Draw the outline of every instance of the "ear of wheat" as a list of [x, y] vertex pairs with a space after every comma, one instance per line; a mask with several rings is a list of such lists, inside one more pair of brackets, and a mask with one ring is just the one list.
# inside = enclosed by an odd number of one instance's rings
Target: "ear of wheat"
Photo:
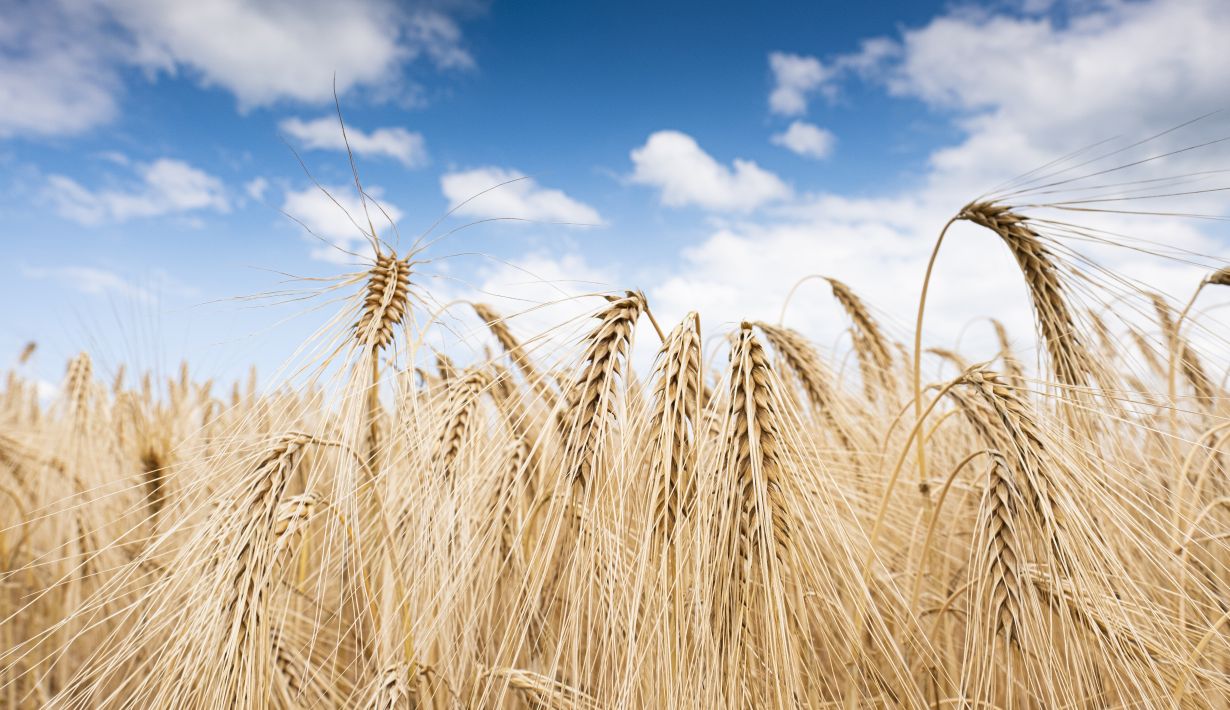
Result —
[[730, 576], [718, 581], [716, 608], [723, 611], [717, 623], [718, 642], [741, 665], [727, 670], [729, 681], [744, 675], [753, 658], [768, 656], [779, 674], [765, 689], [728, 687], [732, 702], [783, 705], [799, 702], [806, 695], [800, 676], [797, 631], [789, 617], [779, 617], [788, 602], [786, 587], [793, 555], [794, 515], [784, 485], [780, 448], [779, 418], [775, 379], [764, 351], [754, 334], [752, 324], [745, 322], [733, 337], [730, 355], [728, 407], [722, 433], [726, 440], [719, 472], [726, 482], [725, 515], [729, 516], [730, 542], [721, 552], [729, 558], [714, 562]]
[[693, 509], [695, 495], [696, 455], [695, 434], [700, 423], [702, 358], [698, 316], [693, 313], [688, 315], [668, 336], [659, 353], [654, 396], [655, 406], [649, 425], [654, 438], [648, 451], [648, 487], [650, 502], [647, 508], [651, 516], [650, 529], [667, 546], [674, 537], [678, 521]]
[[604, 433], [611, 420], [618, 378], [627, 369], [626, 358], [631, 346], [636, 323], [644, 307], [644, 298], [640, 293], [629, 292], [621, 297], [607, 296], [608, 304], [596, 317], [600, 323], [585, 340], [587, 344], [582, 366], [567, 393], [566, 407], [559, 414], [557, 422], [563, 432], [562, 469], [574, 491], [584, 491], [590, 483]]
[[969, 204], [959, 213], [959, 217], [990, 230], [1000, 237], [1015, 259], [1027, 284], [1041, 338], [1057, 381], [1067, 387], [1082, 387], [1096, 379], [1096, 369], [1083, 341], [1083, 336], [1068, 301], [1067, 290], [1061, 278], [1056, 259], [1026, 218], [1004, 205], [985, 202]]
[[354, 327], [356, 339], [365, 346], [375, 350], [384, 349], [390, 345], [394, 336], [394, 328], [401, 323], [406, 315], [408, 307], [411, 270], [409, 257], [398, 258], [395, 254], [377, 254], [374, 265], [366, 275], [365, 293], [359, 318]]

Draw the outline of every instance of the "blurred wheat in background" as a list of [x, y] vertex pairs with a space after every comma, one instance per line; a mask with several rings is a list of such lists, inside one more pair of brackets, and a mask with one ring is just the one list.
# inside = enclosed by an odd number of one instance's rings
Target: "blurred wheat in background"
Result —
[[[913, 333], [893, 333], [849, 285], [825, 278], [849, 323], [850, 364], [783, 323], [740, 321], [709, 331], [697, 313], [661, 324], [641, 291], [593, 294], [581, 332], [562, 346], [485, 303], [449, 303], [447, 325], [486, 349], [468, 361], [425, 344], [444, 323], [418, 274], [426, 264], [422, 241], [400, 253], [373, 228], [378, 205], [355, 219], [370, 228], [367, 266], [318, 290], [344, 296], [290, 375], [268, 387], [195, 380], [191, 362], [167, 382], [139, 372], [101, 383], [86, 352], [72, 360], [55, 401], [40, 400], [35, 384], [10, 373], [0, 398], [0, 703], [6, 707], [119, 708], [367, 708], [1226, 707], [1230, 689], [1230, 402], [1225, 389], [1225, 342], [1192, 307], [1201, 292], [1230, 283], [1222, 261], [1189, 254], [1208, 274], [1179, 302], [1099, 268], [1072, 245], [1117, 243], [1113, 235], [1067, 221], [1112, 205], [1121, 217], [1149, 197], [1096, 169], [1072, 157], [954, 211], [1016, 261], [1035, 318], [1038, 358], [1023, 357], [1012, 345], [1032, 338], [993, 321], [999, 355], [986, 363], [924, 341], [925, 284]], [[638, 339], [659, 351], [650, 368], [638, 368], [632, 352]], [[1080, 198], [1038, 202], [1059, 184]], [[919, 283], [961, 278], [929, 267]]]

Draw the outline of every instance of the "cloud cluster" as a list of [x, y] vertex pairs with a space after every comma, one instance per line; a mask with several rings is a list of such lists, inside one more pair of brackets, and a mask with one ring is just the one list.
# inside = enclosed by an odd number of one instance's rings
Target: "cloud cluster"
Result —
[[[773, 52], [769, 110], [783, 126], [769, 140], [808, 159], [827, 159], [835, 146], [832, 133], [806, 118], [815, 99], [836, 99], [852, 81], [929, 112], [932, 121], [950, 121], [956, 139], [931, 151], [911, 185], [859, 194], [806, 191], [749, 159], [712, 155], [686, 132], [659, 130], [631, 150], [627, 183], [649, 187], [663, 206], [706, 210], [710, 234], [661, 264], [593, 267], [578, 255], [527, 257], [528, 271], [545, 274], [524, 297], [554, 298], [552, 282], [591, 273], [614, 285], [652, 284], [649, 295], [664, 319], [698, 308], [710, 323], [743, 317], [776, 320], [781, 301], [795, 280], [815, 272], [838, 276], [887, 313], [911, 313], [935, 232], [965, 201], [1011, 177], [1118, 134], [1126, 138], [1081, 155], [1107, 160], [1057, 177], [1068, 178], [1202, 141], [1204, 136], [1186, 129], [1115, 156], [1116, 148], [1162, 132], [1223, 104], [1230, 57], [1223, 44], [1230, 31], [1230, 6], [1218, 0], [1113, 0], [1069, 5], [1052, 13], [1043, 1], [1025, 13], [1008, 5], [972, 12], [954, 9], [888, 37], [868, 38], [851, 54], [828, 57]], [[66, 0], [26, 6], [33, 25], [0, 16], [0, 99], [13, 109], [0, 116], [0, 136], [78, 131], [112, 117], [121, 67], [179, 74], [233, 92], [243, 106], [328, 99], [328, 83], [305, 81], [307, 73], [338, 65], [339, 89], [378, 85], [389, 71], [418, 56], [445, 68], [471, 65], [454, 22], [437, 11], [412, 11], [378, 0], [366, 0], [346, 7], [291, 14], [285, 1], [222, 0], [206, 10], [180, 3], [157, 4], [149, 0], [103, 0], [70, 17]], [[927, 327], [938, 342], [952, 343], [976, 315], [996, 314], [1024, 339], [1032, 328], [1027, 299], [1011, 259], [994, 236], [963, 224], [952, 233], [940, 263]], [[126, 187], [91, 190], [60, 174], [49, 182], [59, 213], [86, 224], [194, 210], [228, 210], [228, 196], [214, 177], [181, 162], [166, 160], [138, 166], [136, 180]], [[439, 180], [443, 196], [464, 217], [602, 224], [597, 208], [504, 166], [447, 171]], [[313, 188], [285, 193], [281, 207], [326, 241], [313, 255], [343, 262], [364, 251], [362, 207], [347, 187], [333, 191], [341, 207]], [[1225, 248], [1189, 222], [1081, 214], [1067, 218], [1204, 252]], [[388, 157], [412, 168], [427, 161], [421, 136], [403, 128], [353, 129], [351, 145], [359, 154]], [[1126, 249], [1100, 254], [1113, 268], [1181, 291], [1192, 274]], [[812, 290], [787, 313], [787, 323], [836, 337], [844, 318]], [[1133, 179], [1222, 168], [1227, 154], [1214, 147], [1150, 162]], [[342, 136], [331, 119], [288, 119], [282, 129], [307, 148], [337, 150]], [[1186, 210], [1225, 214], [1224, 193], [1209, 193]], [[516, 270], [479, 275], [482, 289], [527, 276]], [[1122, 172], [1093, 179], [1102, 186], [1130, 178]], [[269, 184], [254, 180], [246, 192], [258, 200]], [[99, 29], [118, 21], [122, 36]], [[378, 228], [388, 229], [384, 216], [372, 212]], [[282, 67], [274, 56], [302, 59]], [[233, 38], [217, 28], [242, 26]], [[394, 223], [402, 212], [385, 204]], [[83, 284], [106, 282], [83, 274]], [[70, 30], [88, 39], [76, 44]]]
[[230, 211], [230, 200], [220, 179], [182, 161], [165, 158], [136, 166], [138, 180], [124, 189], [89, 189], [67, 176], [56, 174], [48, 177], [45, 193], [61, 216], [85, 225], [90, 225], [193, 211], [208, 210], [224, 213]]
[[814, 56], [777, 52], [769, 53], [769, 64], [775, 81], [769, 96], [769, 109], [775, 115], [795, 118], [786, 129], [771, 136], [770, 141], [803, 157], [814, 159], [826, 159], [830, 154], [837, 139], [831, 131], [798, 118], [807, 115], [811, 96], [819, 95], [832, 102], [838, 98], [841, 82], [852, 75], [861, 76], [870, 74], [900, 52], [896, 43], [885, 38], [874, 38], [862, 42], [860, 52], [839, 56], [824, 62]]

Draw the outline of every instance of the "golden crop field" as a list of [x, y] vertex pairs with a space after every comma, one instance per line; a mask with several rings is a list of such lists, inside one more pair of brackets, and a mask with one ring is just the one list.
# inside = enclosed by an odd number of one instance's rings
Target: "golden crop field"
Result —
[[[1230, 282], [1230, 270], [1212, 268], [1178, 301], [1085, 262], [1069, 247], [1078, 228], [1001, 201], [979, 201], [954, 213], [1015, 260], [1035, 318], [1038, 358], [1022, 358], [997, 320], [998, 355], [984, 363], [924, 342], [925, 300], [900, 317], [918, 326], [896, 340], [860, 296], [835, 277], [823, 282], [845, 314], [852, 346], [847, 367], [787, 324], [755, 321], [712, 331], [697, 314], [663, 323], [639, 290], [591, 295], [584, 335], [561, 350], [541, 333], [518, 333], [518, 316], [481, 303], [451, 303], [446, 310], [490, 347], [468, 362], [424, 345], [442, 315], [428, 301], [418, 249], [398, 253], [371, 230], [372, 259], [362, 270], [315, 289], [331, 298], [306, 365], [279, 387], [197, 380], [190, 361], [169, 381], [136, 372], [104, 383], [84, 352], [71, 361], [55, 400], [40, 400], [34, 383], [11, 373], [0, 395], [0, 696], [5, 707], [273, 708], [1225, 707], [1230, 690], [1230, 417], [1225, 354], [1192, 304]], [[637, 340], [658, 350], [651, 367], [636, 368], [630, 351]], [[919, 280], [960, 278], [929, 269]]]

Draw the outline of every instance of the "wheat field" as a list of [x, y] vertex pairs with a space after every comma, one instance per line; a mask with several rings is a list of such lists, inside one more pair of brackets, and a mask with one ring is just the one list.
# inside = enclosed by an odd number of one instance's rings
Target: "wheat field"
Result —
[[[424, 344], [441, 322], [419, 277], [420, 251], [398, 253], [371, 230], [372, 260], [322, 289], [332, 304], [303, 365], [279, 387], [196, 380], [189, 362], [169, 381], [136, 372], [104, 382], [85, 352], [71, 361], [55, 401], [40, 400], [34, 383], [11, 372], [0, 396], [0, 703], [7, 707], [102, 708], [994, 708], [1227, 707], [1230, 693], [1230, 399], [1196, 297], [1230, 283], [1230, 271], [1213, 268], [1180, 301], [1121, 281], [1074, 258], [1057, 224], [1001, 201], [977, 201], [955, 213], [1015, 260], [1029, 297], [1037, 333], [1013, 333], [995, 320], [999, 354], [985, 363], [924, 341], [925, 286], [911, 333], [896, 339], [859, 294], [835, 277], [823, 282], [845, 315], [852, 348], [846, 363], [783, 323], [748, 321], [710, 330], [697, 314], [662, 323], [639, 290], [591, 295], [582, 333], [563, 350], [517, 327], [519, 316], [482, 303], [450, 303], [450, 316], [490, 346], [469, 362]], [[637, 341], [658, 351], [650, 367], [636, 368], [631, 350]], [[1014, 353], [1013, 340], [1033, 338], [1038, 356]]]

